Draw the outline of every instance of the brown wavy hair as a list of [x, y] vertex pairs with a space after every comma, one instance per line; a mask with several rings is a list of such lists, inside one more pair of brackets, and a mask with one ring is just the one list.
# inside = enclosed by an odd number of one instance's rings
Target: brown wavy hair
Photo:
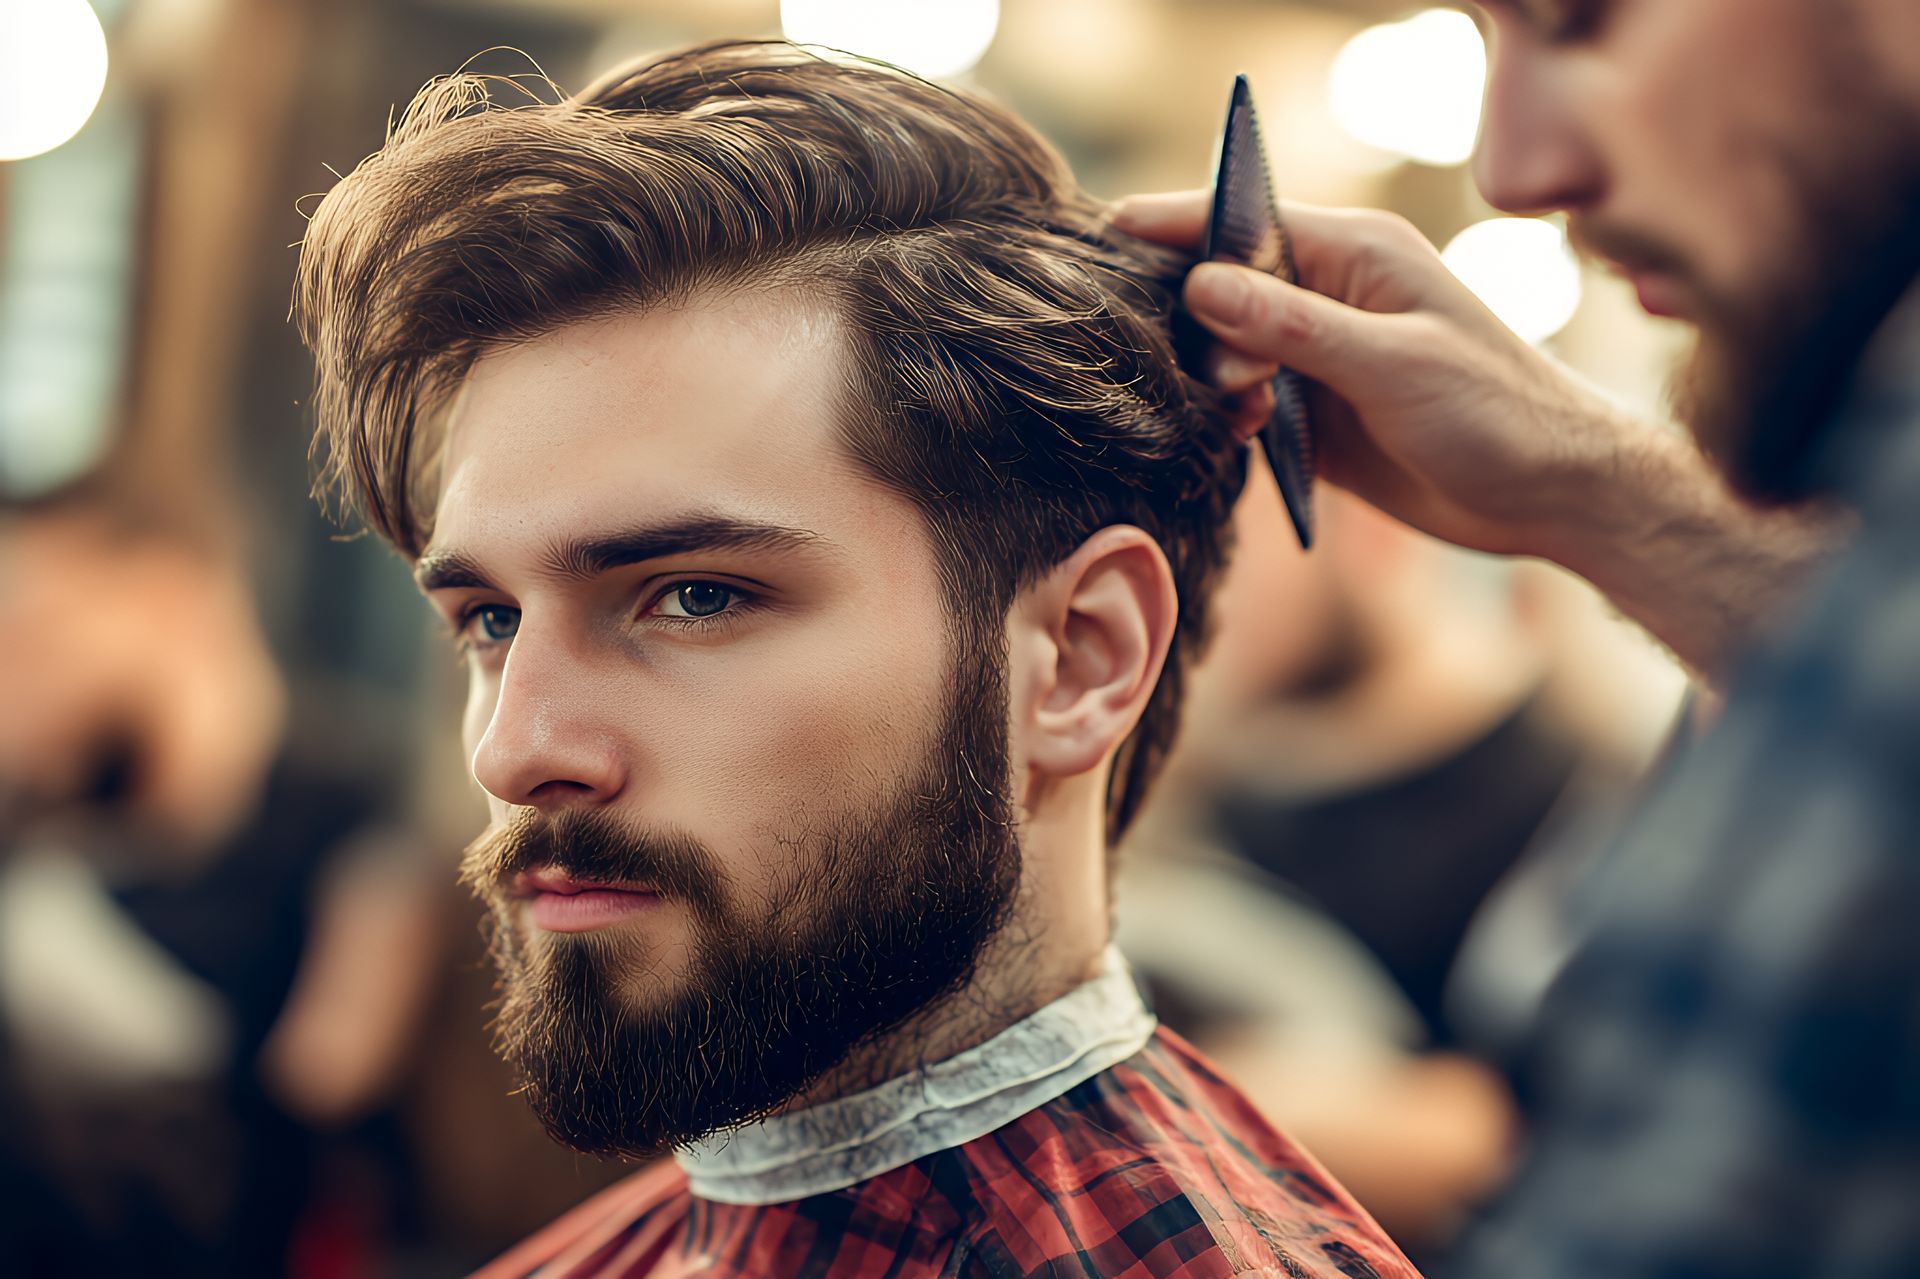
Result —
[[996, 105], [874, 63], [819, 56], [779, 42], [709, 44], [620, 68], [575, 97], [505, 107], [493, 99], [501, 82], [462, 73], [427, 86], [378, 150], [335, 186], [314, 212], [300, 254], [295, 311], [316, 363], [318, 493], [334, 494], [411, 559], [429, 537], [441, 417], [460, 382], [480, 355], [595, 314], [652, 307], [702, 288], [800, 286], [832, 298], [848, 318], [858, 385], [843, 441], [874, 476], [918, 505], [930, 530], [961, 643], [1000, 645], [1012, 599], [1104, 525], [1135, 524], [1155, 538], [1170, 560], [1180, 599], [1179, 622], [1163, 674], [1109, 779], [1108, 841], [1128, 826], [1175, 736], [1183, 683], [1206, 638], [1208, 595], [1229, 551], [1228, 517], [1246, 467], [1209, 391], [1178, 369], [1173, 341], [1182, 256], [1108, 231], [1103, 206], [1078, 189], [1060, 156], [1030, 128]]

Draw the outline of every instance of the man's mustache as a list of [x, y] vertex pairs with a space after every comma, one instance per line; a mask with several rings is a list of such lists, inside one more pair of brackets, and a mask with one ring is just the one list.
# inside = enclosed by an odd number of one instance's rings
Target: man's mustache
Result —
[[1590, 221], [1574, 220], [1569, 224], [1569, 240], [1577, 253], [1587, 260], [1608, 263], [1628, 272], [1653, 272], [1686, 280], [1691, 280], [1691, 270], [1683, 258], [1663, 243], [1628, 228]]
[[606, 814], [593, 812], [565, 812], [552, 816], [524, 808], [506, 825], [491, 829], [467, 847], [462, 858], [460, 880], [480, 896], [489, 900], [508, 895], [519, 874], [551, 868], [584, 882], [644, 884], [664, 896], [683, 898], [697, 908], [712, 910], [721, 905], [723, 876], [712, 853], [692, 837], [674, 833], [647, 833], [630, 830]]

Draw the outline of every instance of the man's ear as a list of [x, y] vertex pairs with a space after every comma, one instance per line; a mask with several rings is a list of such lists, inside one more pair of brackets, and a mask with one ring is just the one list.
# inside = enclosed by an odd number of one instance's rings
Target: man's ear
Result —
[[1017, 600], [1011, 617], [1019, 633], [1012, 637], [1014, 651], [1023, 655], [1029, 668], [1018, 676], [1025, 696], [1017, 703], [1022, 756], [1028, 768], [1057, 779], [1086, 773], [1102, 765], [1137, 723], [1158, 680], [1177, 623], [1178, 596], [1167, 557], [1151, 536], [1134, 526], [1118, 525], [1101, 529]]

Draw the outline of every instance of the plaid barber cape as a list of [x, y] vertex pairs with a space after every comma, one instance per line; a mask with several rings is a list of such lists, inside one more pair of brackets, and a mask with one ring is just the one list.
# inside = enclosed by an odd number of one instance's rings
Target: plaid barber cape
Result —
[[1140, 1051], [982, 1136], [835, 1191], [775, 1204], [729, 1204], [694, 1195], [684, 1172], [671, 1161], [647, 1170], [594, 1198], [484, 1269], [476, 1279], [659, 1279], [745, 1277], [756, 1279], [1016, 1279], [1212, 1279], [1229, 1276], [1284, 1276], [1290, 1279], [1415, 1279], [1415, 1271], [1363, 1210], [1314, 1161], [1266, 1123], [1189, 1045], [1160, 1028]]

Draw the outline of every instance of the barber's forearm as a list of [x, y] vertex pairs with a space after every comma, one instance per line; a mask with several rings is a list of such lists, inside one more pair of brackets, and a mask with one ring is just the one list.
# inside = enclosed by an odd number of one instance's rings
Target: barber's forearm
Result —
[[1741, 651], [1767, 622], [1794, 603], [1819, 567], [1846, 543], [1855, 525], [1852, 517], [1827, 507], [1761, 508], [1737, 498], [1691, 442], [1672, 431], [1649, 425], [1594, 478], [1591, 502], [1577, 504], [1546, 542], [1546, 555], [1594, 584], [1626, 615], [1664, 644], [1709, 685], [1719, 686]]

